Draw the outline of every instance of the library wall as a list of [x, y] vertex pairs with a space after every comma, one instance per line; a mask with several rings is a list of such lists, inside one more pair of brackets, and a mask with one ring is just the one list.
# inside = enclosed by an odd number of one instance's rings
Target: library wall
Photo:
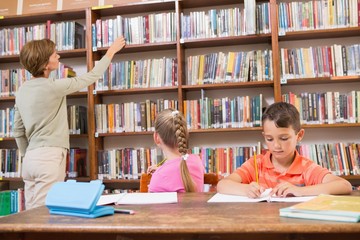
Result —
[[[93, 86], [89, 87], [87, 94], [73, 95], [68, 97], [68, 104], [88, 107], [89, 133], [78, 136], [71, 135], [71, 146], [89, 149], [88, 158], [88, 175], [93, 179], [98, 177], [99, 160], [98, 155], [99, 151], [126, 148], [155, 148], [151, 129], [144, 131], [113, 131], [106, 125], [99, 131], [96, 125], [98, 121], [96, 111], [97, 106], [102, 104], [106, 107], [111, 104], [140, 103], [149, 100], [155, 102], [160, 98], [178, 101], [179, 110], [185, 110], [185, 102], [191, 100], [216, 99], [232, 99], [238, 96], [261, 96], [262, 108], [282, 99], [290, 92], [299, 95], [304, 92], [311, 93], [334, 92], [338, 91], [343, 94], [354, 90], [359, 91], [360, 73], [341, 76], [311, 77], [300, 75], [290, 78], [289, 67], [283, 72], [287, 59], [280, 54], [283, 49], [295, 49], [322, 46], [331, 46], [335, 44], [355, 45], [360, 43], [359, 26], [332, 27], [321, 29], [308, 29], [293, 31], [282, 28], [278, 31], [276, 16], [280, 3], [294, 1], [271, 1], [260, 2], [262, 11], [269, 10], [272, 19], [271, 26], [264, 26], [254, 34], [248, 34], [243, 21], [236, 34], [225, 28], [215, 33], [214, 27], [192, 35], [184, 30], [190, 25], [187, 19], [194, 15], [200, 24], [209, 20], [205, 13], [223, 10], [229, 14], [234, 11], [238, 14], [244, 13], [244, 1], [229, 0], [197, 1], [192, 0], [176, 1], [124, 1], [120, 0], [80, 1], [22, 1], [24, 4], [56, 5], [56, 9], [64, 9], [65, 4], [68, 9], [60, 12], [60, 17], [46, 16], [56, 22], [75, 20], [86, 27], [86, 48], [60, 51], [61, 61], [73, 68], [78, 75], [92, 68], [95, 62], [104, 55], [109, 44], [109, 39], [125, 29], [101, 32], [101, 26], [114, 27], [114, 19], [125, 22], [131, 31], [126, 32], [128, 42], [126, 48], [114, 58], [113, 63], [136, 61], [141, 64], [146, 60], [169, 58], [177, 58], [177, 84], [170, 86], [145, 87], [131, 84], [111, 86], [106, 76]], [[224, 124], [207, 128], [198, 123], [190, 127], [190, 148], [201, 147], [215, 148], [236, 147], [248, 147], [260, 144], [265, 147], [260, 127], [250, 123], [246, 126], [236, 127]], [[359, 143], [358, 132], [360, 121], [350, 123], [338, 121], [333, 124], [326, 122], [309, 122], [304, 124], [305, 136], [301, 144], [346, 143]], [[140, 37], [140, 32], [145, 31], [138, 23], [146, 19], [152, 14], [163, 14], [169, 19], [173, 12], [180, 20], [176, 30], [176, 36], [170, 40], [159, 37], [151, 40]], [[200, 55], [207, 56], [211, 54], [227, 56], [222, 66], [227, 75], [218, 80], [201, 78], [197, 71], [205, 61], [195, 58]], [[239, 71], [226, 66], [230, 64], [230, 52], [238, 54], [240, 52], [251, 59], [251, 68], [243, 69], [246, 79], [242, 82], [234, 77], [234, 72]], [[266, 59], [257, 66], [255, 57], [266, 56], [271, 50], [273, 59], [262, 74], [256, 67], [265, 65]], [[1, 57], [0, 69], [6, 69], [19, 65], [12, 57]], [[38, 24], [24, 13], [24, 20], [19, 17], [21, 24]], [[0, 143], [1, 148], [16, 144], [10, 140]], [[1, 102], [1, 107], [10, 107], [14, 100]], [[34, 18], [43, 21], [40, 13], [31, 13]], [[12, 22], [6, 22], [8, 26], [17, 25], [17, 15]], [[196, 72], [193, 83], [189, 80], [191, 71]], [[83, 10], [72, 9], [71, 4], [78, 4]], [[106, 7], [85, 8], [93, 5]], [[104, 115], [105, 122], [107, 114], [105, 108]], [[246, 19], [243, 14], [239, 21]], [[188, 65], [193, 56], [194, 62]], [[161, 24], [167, 23], [162, 19]], [[155, 75], [159, 72], [156, 67]], [[233, 9], [239, 7], [238, 12]], [[228, 26], [230, 22], [223, 22]], [[302, 59], [304, 65], [308, 63]], [[205, 70], [203, 74], [210, 74]], [[27, 20], [32, 23], [23, 23]], [[271, 6], [271, 12], [267, 7]], [[283, 21], [283, 15], [279, 21]]]

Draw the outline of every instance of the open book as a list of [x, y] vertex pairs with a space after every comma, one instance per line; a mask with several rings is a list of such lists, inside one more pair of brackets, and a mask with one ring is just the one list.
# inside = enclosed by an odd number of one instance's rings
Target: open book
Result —
[[124, 193], [116, 194], [102, 195], [99, 200], [97, 204], [98, 205], [117, 204], [115, 205], [122, 204], [159, 204], [172, 203], [176, 203], [178, 202], [177, 197], [177, 193], [175, 192], [163, 192], [161, 193]]
[[280, 209], [280, 216], [286, 217], [299, 218], [321, 220], [335, 221], [350, 222], [360, 222], [360, 196], [345, 196], [323, 195], [319, 195], [319, 196], [307, 202], [297, 204], [291, 207], [284, 208]]
[[282, 197], [270, 196], [272, 189], [270, 188], [264, 191], [259, 198], [250, 198], [245, 196], [233, 195], [217, 193], [212, 198], [208, 200], [209, 203], [220, 202], [261, 202], [265, 201], [270, 202], [302, 202], [307, 201], [314, 198], [316, 196], [298, 197]]

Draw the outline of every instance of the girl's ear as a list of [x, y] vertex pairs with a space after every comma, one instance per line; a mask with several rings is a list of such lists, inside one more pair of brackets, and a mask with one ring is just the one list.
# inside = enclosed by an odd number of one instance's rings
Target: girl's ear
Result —
[[162, 142], [161, 141], [159, 134], [156, 132], [154, 132], [153, 136], [155, 144], [158, 145]]

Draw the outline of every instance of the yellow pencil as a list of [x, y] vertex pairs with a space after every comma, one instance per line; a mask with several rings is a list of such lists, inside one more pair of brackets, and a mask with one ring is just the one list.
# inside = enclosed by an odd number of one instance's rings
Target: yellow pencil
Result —
[[258, 168], [256, 156], [256, 147], [253, 147], [254, 153], [254, 157], [255, 171], [256, 181], [259, 185], [259, 183]]
[[157, 167], [159, 167], [168, 159], [164, 158], [161, 162], [157, 164]]

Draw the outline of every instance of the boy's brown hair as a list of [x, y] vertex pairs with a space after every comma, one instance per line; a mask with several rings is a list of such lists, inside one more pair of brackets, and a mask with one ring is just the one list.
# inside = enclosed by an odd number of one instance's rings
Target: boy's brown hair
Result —
[[295, 106], [291, 104], [284, 102], [278, 102], [270, 105], [265, 111], [262, 116], [262, 121], [263, 125], [266, 120], [274, 121], [275, 125], [280, 128], [283, 128], [292, 127], [295, 131], [297, 133], [301, 130], [300, 117], [299, 113]]
[[23, 67], [32, 74], [33, 77], [40, 77], [44, 76], [44, 71], [50, 57], [54, 52], [56, 46], [54, 42], [49, 39], [43, 39], [41, 40], [34, 40], [27, 43], [23, 46], [20, 52], [20, 62]]

